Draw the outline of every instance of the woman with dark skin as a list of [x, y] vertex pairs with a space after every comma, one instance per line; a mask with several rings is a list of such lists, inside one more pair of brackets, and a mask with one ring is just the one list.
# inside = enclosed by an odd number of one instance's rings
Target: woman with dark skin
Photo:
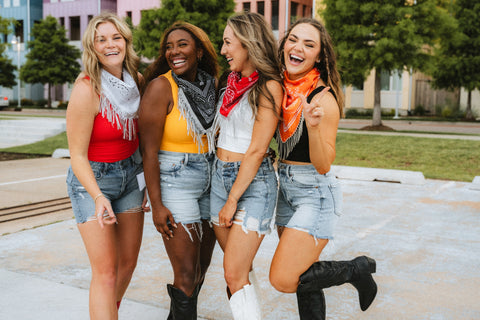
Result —
[[171, 299], [171, 305], [169, 319], [197, 319], [196, 307], [198, 295], [210, 262], [215, 242], [215, 235], [209, 223], [210, 201], [210, 178], [214, 147], [214, 134], [212, 126], [215, 110], [215, 79], [218, 69], [216, 53], [208, 37], [202, 29], [188, 23], [177, 22], [164, 33], [158, 59], [147, 69], [146, 79], [149, 83], [141, 102], [139, 114], [139, 125], [146, 183], [152, 211], [153, 222], [163, 238], [166, 250], [173, 268], [174, 278], [173, 285], [166, 285]]
[[330, 171], [331, 166], [335, 158], [335, 145], [337, 128], [343, 109], [343, 98], [339, 75], [336, 69], [336, 59], [330, 37], [322, 24], [314, 19], [301, 19], [292, 26], [282, 41], [279, 52], [285, 70], [284, 75], [285, 98], [282, 108], [282, 121], [279, 125], [276, 136], [279, 147], [280, 162], [278, 166], [279, 188], [276, 222], [280, 240], [272, 261], [270, 272], [270, 282], [279, 291], [289, 293], [296, 292], [300, 316], [302, 320], [325, 319], [325, 301], [322, 289], [350, 282], [358, 291], [361, 309], [366, 310], [373, 301], [377, 292], [377, 286], [371, 274], [375, 272], [375, 260], [364, 256], [348, 261], [318, 261], [321, 253], [333, 235], [335, 224], [341, 212], [342, 196], [339, 183]]

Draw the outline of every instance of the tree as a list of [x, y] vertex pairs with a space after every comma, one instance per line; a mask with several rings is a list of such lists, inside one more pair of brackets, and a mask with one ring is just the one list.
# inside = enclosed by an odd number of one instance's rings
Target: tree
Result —
[[[11, 88], [16, 84], [14, 71], [16, 70], [16, 67], [12, 64], [12, 60], [8, 58], [5, 54], [6, 49], [8, 44], [6, 43], [0, 43], [0, 86]], [[10, 27], [13, 21], [10, 19], [2, 18], [0, 15], [0, 34], [7, 35], [11, 33]]]
[[216, 48], [218, 54], [223, 42], [223, 33], [228, 17], [234, 13], [234, 0], [163, 0], [161, 9], [151, 9], [142, 12], [142, 18], [139, 25], [134, 30], [134, 45], [138, 53], [147, 58], [154, 58], [158, 56], [160, 42], [163, 32], [176, 21], [181, 20], [191, 23], [201, 28], [208, 34], [210, 39]]
[[372, 126], [377, 127], [381, 126], [380, 76], [383, 70], [390, 74], [394, 71], [408, 69], [423, 70], [428, 68], [432, 55], [432, 47], [440, 36], [448, 35], [448, 27], [452, 25], [453, 19], [448, 15], [447, 11], [437, 6], [437, 0], [418, 0], [414, 1], [398, 0], [325, 0], [326, 7], [322, 13], [326, 26], [334, 41], [338, 54], [339, 69], [344, 83], [359, 86], [364, 82], [370, 70], [375, 69], [375, 93]]
[[69, 82], [73, 82], [81, 70], [80, 65], [76, 60], [80, 58], [81, 54], [79, 49], [69, 44], [66, 36], [66, 32], [64, 28], [60, 26], [55, 18], [51, 16], [47, 16], [46, 18], [35, 24], [32, 30], [33, 40], [28, 42], [28, 46], [30, 50], [26, 56], [27, 60], [20, 70], [20, 79], [28, 83], [37, 83], [48, 84], [48, 107], [51, 107], [51, 95], [50, 90], [52, 85], [63, 84]]
[[466, 112], [465, 118], [469, 120], [474, 120], [471, 105], [471, 99], [472, 91], [476, 89], [480, 89], [480, 0], [456, 0], [452, 7], [452, 14], [457, 19], [458, 25], [457, 33], [454, 37], [448, 38], [443, 38], [437, 52], [435, 64], [432, 75], [434, 79], [434, 86], [440, 88], [452, 89], [462, 87], [466, 89], [468, 93]]

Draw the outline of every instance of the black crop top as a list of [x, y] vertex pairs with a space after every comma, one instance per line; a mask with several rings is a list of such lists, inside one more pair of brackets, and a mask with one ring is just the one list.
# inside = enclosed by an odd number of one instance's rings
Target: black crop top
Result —
[[[309, 147], [309, 140], [307, 127], [305, 122], [302, 118], [302, 123], [303, 129], [302, 134], [298, 142], [289, 154], [285, 159], [286, 160], [300, 162], [310, 162]], [[307, 102], [310, 103], [314, 96], [325, 88], [325, 86], [319, 86], [310, 93], [307, 98]], [[335, 99], [336, 98], [335, 94], [331, 88], [329, 91], [334, 95]]]

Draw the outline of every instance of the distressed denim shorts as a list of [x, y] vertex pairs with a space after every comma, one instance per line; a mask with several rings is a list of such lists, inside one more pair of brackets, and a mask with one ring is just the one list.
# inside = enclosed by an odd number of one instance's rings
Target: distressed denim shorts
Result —
[[[261, 234], [266, 234], [270, 232], [272, 228], [272, 223], [277, 197], [278, 184], [275, 172], [270, 158], [265, 158], [261, 164], [256, 175], [249, 186], [238, 201], [237, 208], [234, 218], [234, 223], [241, 225], [245, 232], [251, 231], [255, 231]], [[236, 179], [241, 163], [242, 162], [224, 162], [215, 157], [213, 168], [211, 198], [211, 216], [212, 222], [216, 225], [220, 224], [218, 214], [226, 202], [232, 186]]]
[[[90, 164], [99, 187], [105, 197], [110, 200], [113, 210], [115, 214], [126, 212], [141, 212], [141, 207], [144, 195], [143, 191], [139, 190], [137, 175], [143, 171], [141, 154], [137, 151], [133, 155], [126, 159], [111, 163], [90, 161]], [[77, 223], [84, 223], [91, 220], [95, 220], [95, 202], [74, 174], [71, 167], [69, 167], [66, 181], [68, 194], [71, 200], [73, 210]]]
[[279, 163], [278, 167], [279, 181], [279, 193], [277, 205], [276, 222], [277, 225], [295, 229], [307, 232], [317, 239], [333, 239], [333, 234], [337, 220], [342, 211], [342, 194], [340, 184], [331, 172], [322, 175], [317, 172], [313, 165], [295, 165]]
[[160, 170], [162, 202], [171, 212], [176, 223], [188, 224], [201, 222], [201, 220], [210, 220], [210, 190], [211, 168], [213, 158], [213, 154], [180, 153], [180, 152], [159, 151], [158, 155]]

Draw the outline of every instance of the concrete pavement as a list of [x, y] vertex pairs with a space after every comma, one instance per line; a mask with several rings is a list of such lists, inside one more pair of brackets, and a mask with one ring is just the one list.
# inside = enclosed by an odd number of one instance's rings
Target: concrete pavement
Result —
[[[366, 312], [360, 311], [357, 292], [350, 284], [326, 289], [327, 319], [446, 319], [480, 319], [480, 267], [480, 237], [478, 233], [480, 222], [480, 190], [475, 190], [472, 183], [423, 179], [423, 174], [371, 169], [336, 167], [344, 192], [344, 206], [334, 242], [329, 244], [321, 259], [345, 260], [364, 254], [377, 259], [377, 272], [374, 276], [379, 288], [376, 300]], [[38, 319], [88, 319], [88, 291], [90, 276], [88, 259], [70, 210], [59, 216], [41, 219], [30, 225], [20, 224], [0, 224], [0, 318], [9, 320]], [[165, 286], [172, 281], [172, 271], [160, 237], [151, 221], [151, 214], [146, 214], [144, 237], [137, 268], [120, 311], [120, 319], [165, 319], [168, 311], [169, 301]], [[0, 162], [0, 208], [65, 196], [65, 172], [70, 160], [43, 158]], [[254, 262], [255, 270], [261, 283], [263, 319], [298, 319], [295, 295], [276, 292], [268, 282], [268, 270], [278, 239], [274, 232], [265, 238]], [[205, 283], [199, 298], [199, 319], [231, 319], [222, 271], [222, 254], [217, 245]], [[373, 176], [403, 176], [407, 177], [396, 183], [372, 181]]]

